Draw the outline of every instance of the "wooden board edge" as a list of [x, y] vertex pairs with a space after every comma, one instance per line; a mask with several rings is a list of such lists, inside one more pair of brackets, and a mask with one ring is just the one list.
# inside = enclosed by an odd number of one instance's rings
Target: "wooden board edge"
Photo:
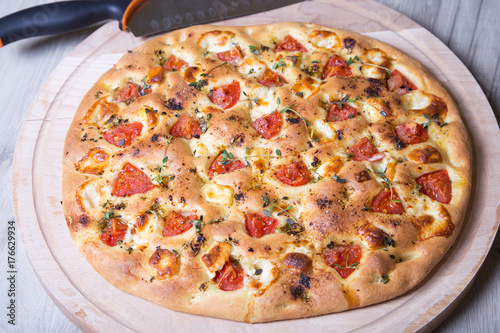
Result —
[[[19, 211], [17, 206], [15, 204], [14, 206], [16, 210], [16, 215], [19, 219]], [[500, 222], [499, 218], [498, 220], [498, 216], [497, 214], [496, 229], [498, 229], [498, 225]], [[14, 157], [14, 162], [16, 165], [16, 157]], [[55, 295], [51, 295], [50, 294], [50, 293], [47, 289], [48, 292], [51, 297]], [[469, 282], [468, 286], [472, 285]], [[16, 147], [16, 154], [17, 152], [17, 145]], [[13, 181], [14, 179], [14, 173], [13, 175]], [[19, 175], [16, 176], [19, 178]], [[473, 278], [472, 276], [471, 281]], [[449, 303], [452, 304], [452, 303], [453, 302]], [[483, 259], [484, 260], [485, 256]], [[494, 240], [494, 237], [493, 238]], [[31, 258], [30, 259], [31, 261]]]
[[[51, 106], [40, 100], [40, 95], [44, 94], [49, 97], [51, 103], [57, 94], [50, 94], [55, 89], [58, 93], [64, 83], [53, 79], [61, 68], [66, 66], [76, 68], [75, 64], [77, 65], [85, 59], [91, 57], [100, 44], [104, 44], [112, 36], [120, 32], [115, 25], [110, 22], [93, 33], [64, 58], [62, 62], [52, 72], [35, 97], [27, 112], [16, 143], [12, 166], [12, 193], [14, 212], [19, 225], [19, 231], [30, 263], [43, 288], [62, 313], [77, 327], [84, 332], [98, 332], [105, 331], [112, 327], [121, 329], [125, 332], [133, 332], [124, 327], [92, 303], [82, 294], [78, 290], [66, 276], [54, 258], [43, 237], [35, 237], [34, 234], [42, 235], [35, 208], [33, 193], [33, 170], [32, 165], [37, 142], [34, 138], [38, 138], [44, 120], [37, 117], [41, 114], [45, 115]], [[57, 288], [52, 287], [46, 277], [43, 277], [40, 271], [56, 272], [63, 282], [59, 281]], [[69, 302], [61, 292], [61, 288], [71, 288], [77, 293]], [[86, 316], [107, 318], [109, 322], [102, 323], [86, 320]], [[30, 133], [33, 138], [24, 138], [24, 133]], [[47, 258], [52, 258], [50, 267], [47, 264]], [[35, 247], [31, 251], [27, 251], [31, 246]], [[32, 203], [26, 207], [26, 202]], [[61, 298], [67, 301], [62, 303]], [[108, 37], [103, 39], [103, 34]]]

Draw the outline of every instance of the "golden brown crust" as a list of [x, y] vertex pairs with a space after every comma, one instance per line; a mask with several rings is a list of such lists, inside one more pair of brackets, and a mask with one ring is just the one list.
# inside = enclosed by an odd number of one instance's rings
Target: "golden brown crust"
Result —
[[[66, 138], [63, 171], [64, 210], [71, 236], [85, 257], [101, 275], [118, 288], [175, 310], [240, 321], [259, 322], [313, 316], [374, 304], [397, 296], [416, 286], [427, 275], [453, 243], [461, 227], [469, 196], [471, 159], [469, 139], [456, 106], [448, 93], [419, 63], [387, 44], [350, 32], [315, 25], [289, 22], [263, 26], [241, 27], [198, 26], [180, 30], [150, 40], [129, 53], [99, 79], [82, 101]], [[446, 169], [451, 185], [451, 202], [433, 200], [416, 181], [419, 176]], [[311, 177], [302, 186], [285, 185], [274, 172], [303, 161]], [[423, 124], [428, 137], [424, 142], [405, 144], [395, 128], [408, 123]], [[276, 228], [259, 236], [249, 233], [246, 220], [252, 213], [278, 220]], [[277, 110], [283, 122], [279, 132], [266, 140], [254, 122]], [[244, 275], [242, 285], [232, 291], [225, 290], [219, 276], [228, 262]], [[335, 53], [342, 58], [352, 75], [324, 77], [325, 66]], [[185, 138], [171, 137], [174, 125], [187, 114], [198, 129]], [[237, 82], [240, 90], [233, 106], [216, 100], [218, 88]], [[352, 148], [364, 138], [377, 150], [369, 159], [359, 160]], [[129, 162], [134, 168], [131, 184], [132, 192], [121, 187], [116, 178]], [[289, 35], [309, 52], [291, 49], [272, 52]], [[386, 190], [391, 196], [392, 213], [372, 207]], [[409, 89], [400, 80], [391, 92], [388, 81], [395, 75], [393, 70], [399, 71], [418, 89]], [[241, 162], [240, 166], [214, 173], [208, 170], [222, 152], [226, 166]], [[273, 87], [266, 87], [263, 78], [266, 67], [280, 76]], [[112, 216], [127, 223], [126, 231], [110, 230], [107, 225]], [[348, 117], [328, 112], [335, 105], [343, 111], [342, 104], [354, 108], [355, 114]], [[350, 253], [335, 265], [327, 265], [326, 253]], [[235, 48], [242, 58], [227, 59], [216, 54]], [[130, 136], [115, 133], [123, 127]], [[179, 225], [172, 227], [174, 211]]]

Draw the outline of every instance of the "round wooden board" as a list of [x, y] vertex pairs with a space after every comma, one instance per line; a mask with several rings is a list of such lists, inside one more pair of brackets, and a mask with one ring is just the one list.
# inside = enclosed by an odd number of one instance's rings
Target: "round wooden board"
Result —
[[115, 21], [105, 25], [82, 43], [61, 63], [38, 93], [24, 122], [16, 149], [13, 167], [13, 187], [14, 205], [25, 247], [35, 271], [52, 299], [73, 322], [84, 331], [161, 331], [176, 332], [205, 331], [270, 332], [281, 331], [296, 332], [308, 330], [319, 331], [354, 331], [358, 330], [383, 331], [388, 329], [402, 331], [430, 330], [449, 314], [464, 295], [486, 256], [495, 236], [499, 223], [500, 184], [493, 181], [498, 173], [494, 171], [500, 163], [500, 133], [492, 110], [479, 86], [467, 69], [451, 51], [433, 35], [404, 16], [373, 1], [324, 1], [316, 0], [221, 23], [227, 25], [249, 25], [288, 21], [311, 22], [356, 31], [384, 41], [404, 51], [425, 65], [450, 91], [458, 105], [472, 139], [474, 163], [472, 195], [464, 226], [454, 247], [424, 281], [414, 290], [398, 298], [373, 306], [320, 317], [260, 324], [245, 324], [175, 312], [115, 289], [98, 275], [79, 253], [68, 232], [61, 205], [61, 170], [64, 139], [76, 109], [84, 95], [94, 82], [126, 52], [145, 40], [120, 31]]

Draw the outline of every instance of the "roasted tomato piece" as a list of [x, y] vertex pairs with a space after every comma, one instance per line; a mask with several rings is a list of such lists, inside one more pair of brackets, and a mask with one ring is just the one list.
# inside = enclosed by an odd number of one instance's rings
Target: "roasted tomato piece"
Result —
[[114, 184], [111, 194], [115, 196], [120, 197], [128, 196], [139, 193], [145, 193], [149, 191], [154, 188], [154, 184], [150, 181], [149, 177], [136, 167], [131, 164], [127, 162], [119, 173], [117, 178]]
[[266, 235], [274, 232], [278, 224], [278, 220], [274, 218], [265, 216], [265, 215], [258, 213], [249, 213], [245, 215], [245, 223], [247, 231], [249, 235], [256, 238], [260, 238]]
[[356, 115], [357, 111], [357, 109], [353, 107], [346, 104], [342, 103], [342, 107], [341, 109], [337, 103], [335, 103], [330, 107], [326, 120], [328, 122], [337, 122], [346, 120], [352, 118]]
[[117, 93], [116, 102], [118, 103], [132, 100], [139, 96], [139, 92], [140, 86], [136, 84], [129, 82], [125, 85], [125, 86], [118, 90]]
[[244, 283], [244, 271], [240, 264], [235, 264], [230, 258], [224, 265], [222, 269], [216, 272], [214, 280], [217, 285], [221, 290], [226, 291], [232, 291], [237, 290], [243, 287]]
[[235, 105], [238, 101], [240, 97], [240, 85], [238, 81], [234, 81], [227, 85], [216, 87], [210, 91], [209, 97], [212, 102], [216, 104], [224, 110], [229, 108]]
[[150, 84], [154, 84], [155, 83], [160, 84], [163, 82], [164, 76], [164, 68], [161, 66], [159, 66], [154, 68], [149, 71], [147, 76], [146, 83]]
[[140, 134], [144, 125], [140, 122], [135, 122], [133, 123], [126, 123], [112, 128], [104, 132], [103, 131], [103, 136], [106, 141], [118, 147], [124, 148], [130, 146]]
[[115, 246], [119, 241], [123, 241], [128, 230], [128, 226], [121, 220], [117, 218], [110, 218], [108, 221], [108, 225], [104, 232], [100, 234], [100, 240], [105, 244], [109, 246]]
[[198, 216], [196, 214], [192, 214], [188, 216], [184, 216], [176, 212], [172, 212], [170, 216], [165, 220], [165, 226], [162, 234], [164, 237], [171, 236], [175, 236], [183, 233], [190, 229], [192, 225], [191, 221], [198, 220]]
[[274, 52], [286, 51], [293, 52], [297, 51], [304, 52], [308, 52], [308, 50], [300, 43], [295, 39], [289, 35], [287, 35], [284, 39], [276, 48]]
[[452, 197], [452, 187], [450, 179], [447, 170], [443, 169], [422, 175], [416, 179], [416, 183], [421, 186], [421, 189], [423, 193], [432, 199], [445, 204], [450, 204]]
[[182, 60], [178, 59], [175, 55], [172, 55], [168, 60], [168, 61], [163, 64], [163, 68], [167, 71], [171, 71], [173, 70], [178, 71], [182, 69], [183, 68], [188, 67], [188, 64]]
[[396, 134], [401, 141], [405, 144], [412, 144], [421, 143], [427, 141], [429, 137], [427, 132], [421, 124], [415, 123], [406, 123], [408, 124], [403, 124], [396, 127], [395, 130]]
[[407, 94], [409, 92], [413, 90], [418, 90], [418, 88], [408, 79], [401, 73], [397, 70], [393, 70], [390, 77], [387, 81], [387, 86], [389, 91], [394, 92], [401, 95]]
[[327, 264], [328, 265], [336, 270], [343, 279], [348, 278], [355, 270], [360, 262], [362, 256], [362, 252], [360, 246], [356, 245], [353, 246], [349, 245], [339, 245], [332, 248], [325, 248], [323, 251], [323, 255]]
[[373, 162], [380, 160], [384, 157], [384, 154], [380, 153], [369, 141], [367, 138], [362, 138], [355, 144], [349, 148], [348, 153], [352, 155], [352, 159], [356, 161], [363, 161], [367, 160]]
[[189, 140], [193, 137], [198, 138], [203, 133], [199, 122], [194, 117], [187, 115], [183, 115], [185, 116], [180, 117], [176, 123], [172, 127], [170, 131], [170, 135], [174, 137], [183, 137]]
[[403, 214], [405, 211], [400, 199], [396, 192], [395, 188], [393, 189], [386, 188], [376, 196], [373, 200], [371, 205], [372, 207], [372, 212], [376, 212], [388, 214]]
[[270, 139], [276, 135], [281, 131], [283, 121], [282, 116], [277, 110], [275, 112], [257, 119], [252, 123], [252, 127], [260, 134], [266, 139]]
[[266, 68], [262, 76], [256, 81], [261, 84], [267, 87], [280, 87], [287, 83], [288, 83], [283, 77], [268, 68]]
[[236, 47], [232, 49], [227, 51], [217, 53], [216, 55], [219, 60], [229, 63], [235, 66], [239, 65], [243, 59], [241, 52], [239, 48]]
[[223, 152], [214, 160], [210, 167], [208, 171], [208, 176], [215, 176], [213, 175], [228, 173], [245, 167], [245, 163], [238, 160], [233, 160], [229, 155], [225, 156]]
[[328, 60], [328, 61], [325, 67], [322, 75], [322, 79], [325, 79], [329, 77], [336, 76], [352, 76], [352, 71], [350, 68], [343, 59], [339, 56], [335, 54]]
[[275, 177], [283, 183], [290, 186], [301, 186], [306, 184], [310, 181], [311, 177], [309, 170], [304, 162], [300, 161], [301, 162], [295, 162], [288, 165], [282, 167], [275, 173]]

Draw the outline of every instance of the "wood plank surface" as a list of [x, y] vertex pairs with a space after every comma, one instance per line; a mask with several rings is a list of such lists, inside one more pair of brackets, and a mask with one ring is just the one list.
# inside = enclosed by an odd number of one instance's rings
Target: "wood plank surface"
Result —
[[[470, 70], [482, 88], [492, 107], [498, 121], [500, 117], [500, 0], [438, 0], [420, 1], [376, 0], [407, 16], [434, 34], [450, 48]], [[493, 246], [470, 291], [465, 297], [460, 306], [437, 328], [435, 332], [500, 332], [500, 281], [500, 234], [497, 234]]]
[[[0, 50], [0, 97], [4, 109], [0, 113], [0, 130], [2, 134], [0, 141], [0, 183], [2, 190], [0, 200], [0, 208], [3, 214], [0, 232], [0, 244], [6, 244], [7, 221], [14, 219], [13, 210], [11, 203], [10, 170], [16, 137], [25, 114], [36, 93], [50, 73], [66, 54], [70, 51], [95, 28], [92, 28], [58, 37], [38, 38], [17, 43]], [[420, 1], [408, 2], [381, 0], [381, 2], [402, 12], [432, 31], [458, 55], [476, 76], [498, 115], [499, 80], [498, 61], [498, 53], [499, 1]], [[48, 297], [38, 281], [27, 259], [18, 235], [16, 262], [18, 268], [16, 298], [17, 306], [17, 327], [8, 326], [5, 319], [0, 321], [0, 330], [52, 332], [58, 331], [71, 332], [77, 330], [61, 313]], [[500, 321], [497, 315], [500, 295], [500, 255], [498, 237], [494, 248], [471, 291], [459, 309], [439, 327], [440, 331], [459, 332], [500, 331]], [[7, 249], [4, 245], [0, 250], [0, 281], [1, 305], [7, 304]], [[35, 4], [49, 2], [42, 0], [26, 0], [4, 4], [0, 10], [0, 16]], [[23, 69], [20, 75], [19, 67]]]
[[376, 0], [404, 14], [434, 34], [451, 49], [470, 70], [482, 88], [492, 107], [498, 120], [500, 119], [500, 25], [499, 19], [500, 11], [500, 1], [496, 0], [437, 0], [415, 1], [387, 0]]

